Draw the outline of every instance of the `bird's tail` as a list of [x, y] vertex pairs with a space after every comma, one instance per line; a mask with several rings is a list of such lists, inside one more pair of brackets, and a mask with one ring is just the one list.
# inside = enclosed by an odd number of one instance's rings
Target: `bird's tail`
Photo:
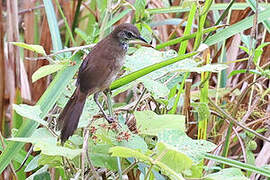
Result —
[[58, 119], [58, 125], [61, 130], [61, 135], [60, 137], [62, 145], [69, 137], [73, 135], [74, 132], [77, 128], [80, 117], [82, 113], [83, 109], [87, 96], [88, 95], [81, 92], [80, 92], [79, 88], [77, 88], [62, 111], [59, 116]]

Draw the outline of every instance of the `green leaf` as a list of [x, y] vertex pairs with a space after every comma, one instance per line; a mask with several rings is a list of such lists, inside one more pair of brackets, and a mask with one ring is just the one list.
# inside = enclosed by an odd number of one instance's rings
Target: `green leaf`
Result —
[[59, 30], [58, 23], [57, 21], [55, 12], [54, 7], [51, 0], [43, 0], [43, 1], [45, 8], [46, 15], [50, 31], [51, 37], [52, 42], [54, 51], [58, 51], [62, 49], [62, 43]]
[[46, 174], [49, 167], [50, 166], [46, 165], [44, 166], [35, 172], [25, 180], [36, 180], [36, 178], [39, 180], [39, 178], [37, 177], [41, 176], [44, 180], [48, 180], [48, 179], [50, 176], [49, 177], [45, 175], [46, 177], [43, 176], [45, 172], [45, 174]]
[[[148, 66], [150, 66], [156, 63], [160, 63], [171, 58], [173, 58], [177, 57], [177, 53], [173, 50], [163, 51], [159, 51], [152, 48], [146, 47], [141, 47], [131, 55], [127, 55], [126, 57], [126, 61], [124, 66], [130, 71], [137, 71], [142, 69]], [[179, 62], [169, 66], [159, 69], [146, 75], [146, 77], [153, 79], [155, 79], [160, 76], [164, 75], [169, 72], [167, 71], [172, 71], [177, 69], [177, 67], [182, 67], [182, 63], [180, 62]]]
[[192, 105], [196, 111], [197, 111], [199, 116], [199, 120], [208, 119], [210, 116], [210, 110], [208, 104], [203, 102], [200, 102], [196, 103], [192, 103]]
[[246, 73], [247, 70], [245, 69], [238, 69], [240, 70], [235, 70], [230, 73], [228, 77], [229, 78], [235, 75], [243, 73]]
[[178, 70], [179, 71], [184, 72], [182, 71], [187, 72], [195, 72], [199, 73], [204, 72], [216, 72], [216, 73], [221, 71], [229, 67], [227, 66], [229, 65], [223, 64], [209, 64], [199, 67], [193, 67], [187, 68], [185, 67]]
[[59, 168], [63, 168], [62, 162], [63, 160], [63, 158], [59, 156], [51, 156], [43, 154], [40, 154], [40, 157], [38, 161], [38, 165], [40, 166], [49, 165], [50, 167]]
[[158, 134], [158, 140], [159, 142], [163, 142], [172, 146], [180, 152], [184, 153], [185, 154], [192, 159], [194, 163], [199, 163], [204, 158], [204, 154], [205, 152], [209, 152], [215, 149], [216, 145], [212, 143], [205, 140], [194, 140], [187, 136], [183, 131], [175, 130], [164, 130], [159, 133]]
[[27, 138], [21, 137], [9, 138], [8, 140], [12, 141], [16, 141], [28, 143], [32, 143], [34, 146], [34, 151], [41, 151], [41, 153], [46, 155], [53, 156], [63, 156], [69, 159], [72, 159], [80, 154], [83, 151], [80, 149], [72, 149], [60, 146], [57, 145], [57, 137], [52, 136], [50, 132], [47, 129], [43, 128], [39, 128], [33, 133], [31, 137], [25, 137]]
[[53, 73], [58, 71], [64, 68], [67, 65], [61, 64], [53, 64], [49, 65], [46, 65], [41, 67], [36, 71], [33, 73], [32, 78], [32, 82], [34, 82], [41, 78]]
[[[189, 58], [197, 54], [199, 52], [194, 52], [187, 54], [178, 56], [174, 58], [173, 58], [150, 65], [138, 70], [118, 79], [111, 84], [110, 89], [114, 90], [114, 89], [118, 88], [135, 80], [139, 78], [149, 74], [152, 72], [151, 77], [155, 73], [152, 71], [155, 71], [170, 65], [182, 60]], [[139, 51], [141, 48], [135, 53], [140, 53], [138, 52], [144, 53], [144, 54], [139, 55], [134, 57], [135, 59], [139, 57], [141, 60], [140, 62], [144, 62], [142, 60], [145, 60], [146, 57], [145, 54], [143, 50]], [[156, 58], [154, 59], [158, 60], [158, 57], [155, 57], [153, 53], [151, 58]], [[135, 66], [134, 64], [133, 66], [125, 65], [129, 67], [133, 67], [137, 68], [136, 64]], [[149, 50], [147, 50], [147, 54], [151, 55]], [[134, 61], [132, 61], [135, 63], [139, 63], [135, 61]], [[127, 55], [127, 61], [129, 57]], [[131, 60], [130, 63], [132, 63], [132, 62]], [[148, 48], [151, 49], [153, 48]], [[149, 58], [148, 56], [147, 59]], [[175, 66], [170, 66], [173, 67]]]
[[44, 50], [43, 46], [38, 45], [28, 44], [21, 42], [11, 42], [12, 44], [17, 46], [20, 47], [24, 48], [37, 53], [41, 54], [45, 56], [46, 54], [45, 50]]
[[225, 168], [227, 169], [223, 169], [216, 173], [210, 174], [204, 177], [206, 178], [203, 179], [208, 180], [219, 180], [223, 179], [230, 180], [248, 180], [248, 178], [246, 178], [243, 174], [240, 169], [234, 168]]
[[20, 104], [20, 105], [13, 104], [13, 108], [17, 113], [23, 117], [33, 120], [41, 124], [42, 125], [47, 127], [48, 124], [44, 120], [40, 118], [40, 115], [42, 112], [39, 105], [33, 106], [28, 105], [24, 104]]
[[169, 145], [161, 142], [158, 142], [156, 147], [157, 153], [153, 158], [159, 159], [159, 161], [165, 164], [173, 170], [177, 172], [177, 173], [181, 173], [181, 172], [190, 168], [191, 168], [192, 164], [192, 160], [186, 155], [184, 153], [180, 152], [172, 146]]
[[180, 131], [184, 131], [185, 129], [185, 116], [181, 115], [166, 114], [164, 115], [158, 115], [151, 111], [136, 111], [134, 113], [136, 120], [137, 126], [139, 129], [139, 133], [141, 134], [154, 135], [158, 135], [159, 132], [165, 129], [176, 129]]
[[110, 148], [109, 152], [113, 154], [111, 155], [117, 157], [122, 157], [126, 158], [131, 157], [137, 158], [139, 160], [149, 162], [151, 161], [151, 158], [145, 155], [138, 150], [131, 149], [126, 147], [119, 146], [115, 146], [115, 147]]
[[[225, 40], [234, 35], [238, 33], [242, 32], [247, 29], [253, 26], [253, 23], [254, 15], [252, 15], [224, 29], [209, 37], [205, 42], [205, 44], [207, 44], [209, 46], [213, 45], [221, 41]], [[258, 17], [258, 23], [268, 19], [269, 17], [270, 12], [270, 8], [266, 9], [266, 10], [259, 12]]]
[[214, 161], [228, 165], [234, 167], [249, 171], [260, 174], [267, 177], [270, 177], [270, 173], [269, 169], [264, 168], [262, 167], [260, 168], [253, 165], [248, 164], [240, 162], [241, 161], [232, 160], [228, 158], [223, 157], [214, 155], [208, 153], [204, 153], [205, 158], [210, 160], [214, 160]]
[[145, 8], [146, 4], [146, 0], [136, 0], [135, 5], [134, 3], [135, 10], [136, 8], [135, 14], [136, 22], [138, 22], [144, 15]]
[[[149, 164], [153, 164], [154, 166], [154, 168], [156, 168], [160, 169], [163, 173], [167, 175], [172, 179], [180, 180], [184, 180], [184, 178], [180, 174], [176, 172], [168, 166], [162, 162], [157, 158], [158, 159], [154, 159], [148, 155], [146, 155], [137, 150], [134, 150], [129, 148], [117, 146], [115, 147], [110, 148], [110, 153], [112, 153], [112, 156], [125, 157], [123, 158], [133, 157], [141, 161], [145, 162]], [[161, 155], [166, 154], [162, 153], [164, 154], [159, 154]], [[163, 150], [161, 153], [164, 152]], [[179, 158], [179, 156], [176, 157]]]
[[41, 156], [42, 155], [36, 155], [28, 164], [24, 171], [25, 172], [29, 172], [35, 170], [38, 166], [38, 162]]
[[141, 150], [139, 151], [145, 153], [148, 149], [147, 145], [143, 138], [137, 135], [133, 134], [132, 135], [129, 139], [128, 141], [122, 141], [118, 144], [116, 145], [121, 146], [122, 146], [137, 150]]
[[248, 48], [243, 46], [239, 46], [239, 48], [246, 52], [248, 55], [249, 53], [249, 49]]
[[149, 78], [142, 78], [141, 80], [147, 90], [151, 92], [151, 93], [155, 99], [162, 97], [164, 97], [168, 95], [170, 91], [169, 90], [167, 86], [157, 81], [153, 80]]
[[103, 144], [97, 144], [91, 143], [89, 146], [89, 152], [90, 158], [93, 163], [94, 166], [96, 167], [100, 167], [107, 168], [111, 170], [117, 170], [117, 160], [115, 157], [111, 157], [110, 153], [109, 155], [109, 150], [112, 146], [113, 145]]

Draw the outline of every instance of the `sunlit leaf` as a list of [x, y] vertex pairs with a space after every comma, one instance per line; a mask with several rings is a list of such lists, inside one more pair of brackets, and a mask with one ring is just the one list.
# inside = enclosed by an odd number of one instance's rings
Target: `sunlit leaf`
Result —
[[40, 45], [27, 44], [22, 42], [10, 42], [15, 45], [29, 50], [43, 55], [46, 55], [46, 53], [43, 47]]
[[248, 178], [244, 176], [240, 169], [234, 168], [225, 168], [227, 169], [223, 169], [218, 172], [212, 174], [206, 175], [204, 179], [207, 180], [219, 180], [223, 179], [230, 180], [248, 180]]
[[13, 104], [13, 108], [17, 113], [23, 117], [33, 120], [45, 126], [47, 126], [47, 122], [40, 118], [40, 115], [42, 112], [39, 105], [33, 106], [32, 106], [25, 104], [21, 104], [19, 105]]
[[185, 154], [181, 152], [180, 152], [172, 146], [165, 144], [161, 142], [158, 142], [156, 148], [157, 146], [157, 154], [152, 158], [158, 158], [161, 162], [165, 164], [175, 171], [179, 173], [180, 173], [184, 170], [191, 168], [192, 164], [192, 160]]
[[30, 143], [34, 144], [34, 151], [41, 151], [41, 153], [46, 155], [53, 156], [63, 156], [69, 159], [72, 159], [80, 154], [83, 151], [80, 149], [72, 149], [58, 145], [57, 144], [57, 137], [53, 136], [46, 128], [39, 128], [33, 133], [31, 137], [20, 137], [10, 138], [7, 140], [13, 141], [17, 141], [26, 143]]
[[137, 125], [140, 134], [156, 135], [160, 132], [165, 129], [176, 129], [180, 131], [184, 131], [185, 129], [185, 116], [181, 115], [166, 114], [162, 115], [158, 115], [152, 111], [136, 111], [134, 113], [136, 120]]
[[204, 158], [204, 154], [205, 152], [209, 152], [215, 149], [216, 145], [212, 143], [205, 140], [194, 140], [187, 136], [183, 131], [175, 130], [163, 130], [158, 133], [158, 140], [159, 142], [163, 142], [172, 146], [177, 150], [185, 154], [189, 157], [191, 158], [194, 163], [199, 163]]
[[61, 64], [53, 64], [49, 65], [46, 65], [41, 67], [36, 71], [33, 73], [32, 78], [32, 82], [34, 82], [41, 78], [53, 73], [58, 71], [65, 67], [67, 65]]

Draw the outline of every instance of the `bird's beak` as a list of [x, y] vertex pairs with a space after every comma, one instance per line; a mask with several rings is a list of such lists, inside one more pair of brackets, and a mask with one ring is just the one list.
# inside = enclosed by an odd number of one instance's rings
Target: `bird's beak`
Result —
[[138, 39], [148, 44], [148, 43], [145, 39], [140, 36], [136, 38]]

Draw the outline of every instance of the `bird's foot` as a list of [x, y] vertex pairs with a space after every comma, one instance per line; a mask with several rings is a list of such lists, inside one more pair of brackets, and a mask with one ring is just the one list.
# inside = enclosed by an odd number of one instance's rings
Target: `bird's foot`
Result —
[[112, 123], [115, 122], [115, 118], [107, 115], [106, 114], [105, 118], [110, 125]]

